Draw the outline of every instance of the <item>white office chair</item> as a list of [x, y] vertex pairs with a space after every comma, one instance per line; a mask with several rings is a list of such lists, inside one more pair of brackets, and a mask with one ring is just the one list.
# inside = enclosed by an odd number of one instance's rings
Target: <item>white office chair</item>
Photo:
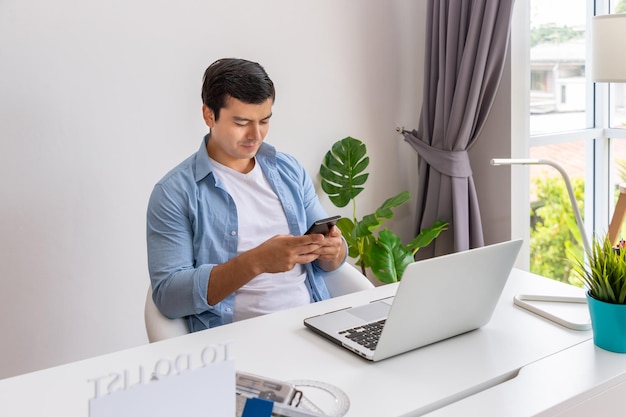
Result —
[[152, 298], [152, 286], [149, 284], [146, 298], [144, 312], [144, 318], [147, 335], [150, 343], [182, 335], [189, 333], [186, 319], [182, 318], [176, 319], [169, 319], [160, 312], [156, 306]]
[[[146, 297], [144, 313], [145, 325], [148, 338], [151, 343], [170, 338], [183, 335], [189, 332], [186, 319], [170, 319], [164, 316], [158, 309], [154, 303], [152, 297], [152, 287], [149, 285]], [[374, 288], [374, 285], [352, 265], [346, 263], [336, 270], [326, 274], [325, 279], [326, 284], [331, 297], [335, 297], [363, 290]]]
[[342, 266], [331, 272], [326, 274], [324, 278], [327, 288], [331, 297], [335, 297], [373, 288], [375, 288], [371, 281], [352, 265], [346, 262]]

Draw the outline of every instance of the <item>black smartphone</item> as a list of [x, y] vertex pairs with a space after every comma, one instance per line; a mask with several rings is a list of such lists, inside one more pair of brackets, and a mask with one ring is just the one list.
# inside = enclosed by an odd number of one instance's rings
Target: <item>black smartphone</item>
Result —
[[318, 220], [314, 222], [311, 226], [306, 232], [305, 234], [321, 234], [326, 235], [341, 217], [340, 215], [336, 215], [328, 218]]

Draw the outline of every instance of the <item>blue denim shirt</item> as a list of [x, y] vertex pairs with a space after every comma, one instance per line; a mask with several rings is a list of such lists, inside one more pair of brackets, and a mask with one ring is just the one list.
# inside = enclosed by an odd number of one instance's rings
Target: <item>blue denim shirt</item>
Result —
[[[206, 150], [207, 135], [202, 142], [199, 150], [168, 173], [155, 185], [149, 201], [147, 213], [147, 243], [149, 271], [153, 289], [153, 298], [160, 311], [169, 318], [187, 317], [190, 330], [195, 331], [233, 322], [234, 293], [212, 307], [207, 303], [206, 298], [209, 277], [214, 266], [225, 262], [237, 255], [238, 227], [237, 211], [234, 201], [213, 174], [213, 169]], [[313, 221], [328, 216], [319, 201], [311, 179], [300, 164], [291, 156], [278, 152], [271, 145], [263, 143], [256, 156], [258, 164], [283, 205], [291, 235], [302, 235]], [[319, 301], [330, 297], [323, 280], [324, 271], [314, 262], [304, 266], [307, 273], [306, 283], [311, 295], [311, 301]]]

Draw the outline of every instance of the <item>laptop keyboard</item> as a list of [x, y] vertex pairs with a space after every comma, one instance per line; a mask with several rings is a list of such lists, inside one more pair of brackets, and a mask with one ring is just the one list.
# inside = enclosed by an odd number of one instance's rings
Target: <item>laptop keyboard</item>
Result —
[[371, 350], [375, 350], [377, 344], [386, 320], [384, 319], [378, 321], [348, 329], [339, 332], [339, 334], [343, 335], [353, 341]]

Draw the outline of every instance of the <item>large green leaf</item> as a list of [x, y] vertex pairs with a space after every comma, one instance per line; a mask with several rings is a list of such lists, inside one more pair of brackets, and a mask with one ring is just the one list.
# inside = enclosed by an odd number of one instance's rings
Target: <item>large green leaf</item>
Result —
[[342, 218], [338, 220], [337, 225], [346, 241], [348, 246], [348, 255], [352, 258], [359, 258], [358, 243], [353, 232], [354, 228], [354, 224], [352, 220], [343, 216]]
[[407, 248], [402, 245], [399, 237], [387, 229], [385, 229], [380, 232], [377, 240], [371, 249], [370, 257], [371, 263], [371, 270], [380, 281], [387, 283], [396, 282], [400, 280], [407, 266], [414, 261], [413, 255]]
[[372, 235], [359, 239], [360, 245], [360, 253], [359, 262], [363, 267], [367, 268], [371, 267], [371, 256], [373, 248], [376, 244], [376, 238]]
[[362, 237], [371, 235], [376, 230], [388, 219], [390, 219], [394, 216], [393, 209], [405, 203], [410, 199], [410, 195], [408, 191], [403, 191], [384, 201], [382, 205], [373, 213], [364, 216], [361, 221], [357, 222], [354, 234], [358, 237]]
[[407, 248], [412, 251], [414, 256], [419, 248], [425, 247], [429, 245], [435, 238], [437, 238], [442, 231], [447, 230], [448, 222], [436, 221], [431, 228], [423, 229], [412, 241], [407, 244]]
[[369, 157], [366, 156], [366, 146], [360, 141], [351, 137], [348, 137], [336, 142], [326, 154], [323, 163], [320, 167], [321, 184], [322, 188], [334, 205], [338, 207], [344, 207], [353, 199], [364, 190], [363, 186], [368, 178], [369, 174], [364, 172], [369, 164]]

